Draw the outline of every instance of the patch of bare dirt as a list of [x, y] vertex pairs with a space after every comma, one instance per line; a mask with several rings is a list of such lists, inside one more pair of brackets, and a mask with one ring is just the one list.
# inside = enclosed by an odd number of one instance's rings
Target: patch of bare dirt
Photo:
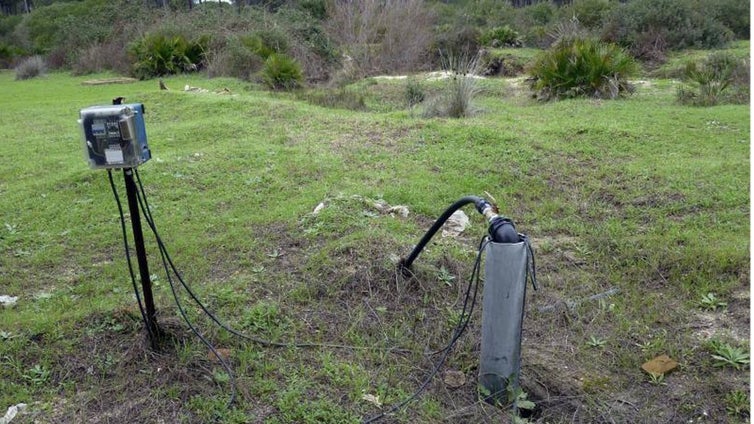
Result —
[[120, 84], [124, 84], [133, 83], [138, 81], [138, 79], [125, 77], [117, 77], [115, 78], [110, 78], [90, 80], [83, 81], [81, 84], [84, 85], [99, 85]]

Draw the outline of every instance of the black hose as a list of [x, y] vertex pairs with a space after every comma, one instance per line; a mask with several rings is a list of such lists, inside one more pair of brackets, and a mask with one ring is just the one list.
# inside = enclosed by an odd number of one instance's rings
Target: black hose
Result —
[[470, 203], [474, 203], [480, 213], [489, 203], [483, 198], [476, 196], [465, 196], [454, 203], [438, 218], [430, 229], [426, 233], [408, 256], [400, 261], [399, 266], [404, 275], [410, 272], [411, 265], [434, 235], [440, 229], [453, 213], [462, 207]]

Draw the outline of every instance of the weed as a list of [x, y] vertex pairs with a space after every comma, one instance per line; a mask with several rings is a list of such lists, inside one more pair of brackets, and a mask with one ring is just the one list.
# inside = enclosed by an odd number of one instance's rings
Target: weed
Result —
[[649, 373], [649, 380], [652, 385], [666, 385], [668, 384], [664, 381], [665, 379], [665, 374], [659, 373]]
[[703, 309], [713, 310], [713, 311], [719, 308], [723, 308], [727, 306], [727, 303], [722, 301], [716, 297], [714, 293], [710, 292], [705, 295], [703, 295], [699, 303]]
[[215, 371], [213, 374], [214, 381], [220, 384], [227, 384], [230, 380], [230, 376], [227, 372], [219, 371]]
[[45, 384], [48, 380], [51, 373], [49, 369], [43, 365], [37, 364], [25, 372], [22, 377], [33, 385], [38, 386]]
[[441, 266], [440, 271], [439, 269], [438, 279], [443, 283], [448, 286], [452, 286], [453, 281], [455, 280], [455, 276], [448, 271], [444, 266]]
[[596, 336], [593, 335], [592, 334], [587, 342], [587, 345], [592, 348], [601, 348], [605, 346], [607, 342], [607, 341]]
[[528, 399], [528, 394], [522, 389], [519, 387], [515, 390], [514, 390], [510, 397], [512, 398], [512, 405], [517, 409], [531, 410], [535, 409], [536, 405], [534, 402]]
[[243, 325], [255, 334], [260, 334], [271, 335], [277, 333], [284, 324], [281, 315], [279, 307], [277, 304], [267, 301], [259, 301], [245, 312], [241, 321]]
[[711, 356], [715, 360], [714, 365], [718, 367], [722, 367], [729, 366], [738, 370], [748, 367], [750, 360], [750, 355], [744, 348], [733, 346], [727, 343], [718, 341], [710, 341]]
[[748, 415], [750, 411], [750, 400], [748, 392], [743, 390], [735, 390], [725, 395], [726, 410], [729, 415], [734, 416], [739, 416]]

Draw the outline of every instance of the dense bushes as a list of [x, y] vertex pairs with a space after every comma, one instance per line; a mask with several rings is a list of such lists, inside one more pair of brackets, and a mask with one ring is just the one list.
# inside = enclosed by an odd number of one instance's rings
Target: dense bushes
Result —
[[430, 15], [422, 0], [362, 0], [358, 1], [336, 0], [329, 3], [327, 29], [332, 38], [338, 42], [343, 52], [350, 59], [354, 78], [385, 73], [407, 72], [422, 67], [425, 63], [429, 52], [428, 48], [432, 40]]
[[532, 87], [540, 99], [563, 98], [582, 96], [612, 99], [631, 92], [633, 88], [626, 79], [638, 71], [637, 65], [632, 58], [617, 46], [590, 38], [564, 38], [537, 58], [531, 70], [533, 80]]
[[711, 48], [720, 47], [732, 39], [733, 32], [707, 12], [702, 3], [698, 3], [699, 8], [695, 8], [692, 0], [634, 0], [615, 8], [603, 31], [604, 37], [630, 49], [635, 57], [647, 60], [663, 60], [665, 50], [675, 50], [692, 47], [701, 48]]
[[40, 54], [48, 67], [70, 69], [77, 74], [109, 70], [145, 77], [203, 69], [211, 76], [231, 76], [282, 87], [273, 74], [295, 76], [299, 69], [302, 80], [340, 85], [368, 75], [416, 72], [441, 66], [441, 55], [474, 55], [483, 47], [486, 51], [481, 61], [488, 75], [508, 75], [520, 69], [520, 63], [508, 63], [497, 48], [523, 45], [547, 48], [575, 21], [584, 34], [620, 45], [636, 57], [646, 61], [662, 61], [667, 50], [691, 47], [718, 48], [733, 37], [749, 38], [749, 0], [573, 0], [569, 2], [539, 1], [524, 7], [513, 7], [510, 2], [499, 0], [456, 0], [452, 2], [436, 0], [273, 0], [238, 7], [206, 1], [189, 9], [185, 1], [172, 0], [167, 8], [150, 7], [151, 2], [120, 0], [41, 1], [30, 14], [0, 17], [0, 67], [12, 67], [22, 58]]

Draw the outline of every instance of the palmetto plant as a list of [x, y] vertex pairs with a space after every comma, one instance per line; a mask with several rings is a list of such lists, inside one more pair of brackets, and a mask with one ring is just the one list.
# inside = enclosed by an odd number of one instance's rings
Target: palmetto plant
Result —
[[589, 38], [572, 37], [563, 39], [538, 57], [531, 69], [532, 87], [540, 98], [547, 100], [554, 98], [568, 98], [582, 96], [611, 99], [634, 91], [626, 79], [638, 72], [638, 66], [634, 60], [618, 46]]
[[178, 73], [196, 68], [204, 53], [204, 46], [207, 42], [206, 37], [190, 43], [185, 37], [180, 35], [150, 34], [130, 45], [129, 52], [136, 58], [133, 70], [134, 75], [142, 79]]

